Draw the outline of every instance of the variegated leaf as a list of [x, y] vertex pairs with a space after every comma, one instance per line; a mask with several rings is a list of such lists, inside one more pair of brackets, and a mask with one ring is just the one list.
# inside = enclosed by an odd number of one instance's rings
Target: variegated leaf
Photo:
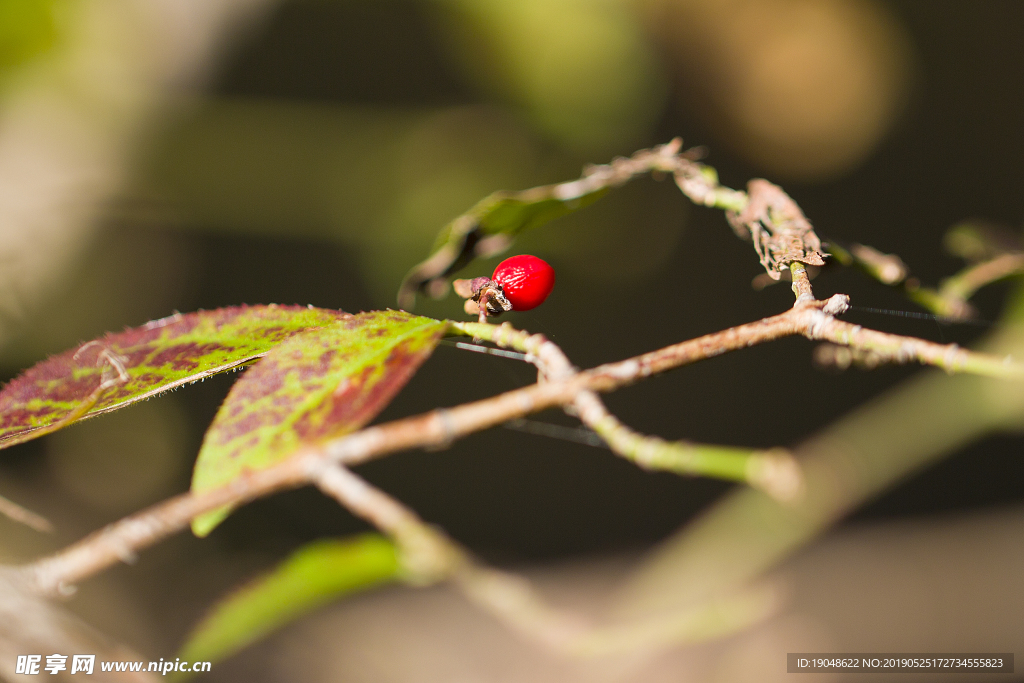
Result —
[[43, 361], [16, 378], [0, 391], [0, 448], [41, 436], [83, 418], [109, 412], [176, 387], [237, 367], [254, 359], [297, 332], [330, 324], [349, 316], [342, 312], [307, 307], [270, 305], [234, 307], [176, 315], [117, 333], [111, 333]]
[[[192, 488], [196, 493], [221, 486], [248, 472], [265, 468], [288, 456], [300, 446], [358, 430], [384, 408], [430, 354], [448, 327], [445, 322], [397, 311], [376, 311], [354, 315], [333, 325], [297, 334], [271, 351], [234, 385], [207, 433], [194, 470]], [[197, 535], [207, 535], [229, 512], [224, 508], [196, 518], [191, 526]]]

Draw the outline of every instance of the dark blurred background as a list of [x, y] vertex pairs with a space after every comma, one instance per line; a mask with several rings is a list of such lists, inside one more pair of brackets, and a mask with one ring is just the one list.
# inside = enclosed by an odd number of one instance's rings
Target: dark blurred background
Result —
[[[0, 363], [4, 377], [84, 339], [172, 313], [242, 303], [300, 303], [356, 311], [392, 306], [401, 276], [427, 253], [440, 226], [492, 191], [573, 179], [584, 165], [682, 136], [686, 145], [704, 145], [724, 184], [739, 188], [755, 176], [782, 184], [825, 237], [861, 242], [899, 254], [923, 282], [934, 284], [963, 265], [942, 250], [942, 234], [959, 220], [981, 218], [1018, 233], [1024, 212], [1024, 3], [849, 0], [650, 0], [635, 3], [574, 0], [297, 0], [230, 9], [244, 20], [223, 21], [201, 49], [176, 33], [158, 46], [167, 55], [195, 49], [197, 63], [151, 77], [145, 34], [115, 48], [105, 42], [125, 28], [103, 13], [86, 19], [63, 2], [45, 3], [5, 54], [0, 106], [16, 113], [33, 101], [39, 127], [63, 131], [57, 146], [105, 164], [74, 191], [93, 198], [36, 257], [31, 223], [0, 233], [10, 255]], [[583, 368], [781, 311], [792, 302], [788, 285], [753, 290], [760, 267], [750, 245], [736, 239], [720, 212], [692, 207], [671, 183], [644, 179], [519, 240], [513, 251], [538, 254], [556, 266], [559, 286], [543, 308], [509, 317], [513, 325], [549, 335]], [[359, 470], [489, 560], [516, 565], [642, 549], [667, 535], [730, 488], [724, 483], [642, 472], [604, 450], [497, 428], [437, 452], [400, 453]], [[6, 559], [24, 559], [55, 548], [144, 505], [185, 489], [202, 435], [235, 376], [216, 379], [3, 453], [1, 493], [50, 517], [60, 531], [44, 539], [0, 519]], [[805, 340], [786, 340], [679, 370], [609, 396], [608, 404], [629, 426], [668, 438], [750, 446], [791, 445], [919, 369], [830, 372], [815, 369]], [[203, 541], [182, 534], [84, 586], [71, 608], [145, 652], [170, 653], [213, 598], [310, 539], [353, 533], [366, 527], [314, 491], [302, 489], [250, 504]], [[1024, 469], [1018, 439], [1000, 436], [961, 451], [861, 508], [848, 523], [1004, 506], [1024, 499]], [[486, 396], [534, 381], [525, 365], [442, 346], [381, 417], [386, 420]], [[813, 282], [819, 297], [848, 292], [857, 306], [919, 311], [901, 295], [850, 271], [829, 266]], [[853, 313], [850, 320], [939, 341], [969, 343], [986, 329]], [[81, 99], [116, 103], [71, 116], [39, 94], [82, 62]], [[58, 164], [38, 170], [28, 143], [0, 160], [13, 175], [63, 179]], [[1008, 287], [997, 285], [977, 299], [984, 320], [997, 320]], [[426, 315], [464, 317], [454, 296], [416, 307]], [[808, 399], [797, 414], [782, 388], [796, 377]], [[496, 260], [467, 268], [465, 276], [488, 274]], [[138, 59], [140, 76], [119, 72], [125, 59]], [[537, 418], [571, 426], [569, 418], [551, 412]]]

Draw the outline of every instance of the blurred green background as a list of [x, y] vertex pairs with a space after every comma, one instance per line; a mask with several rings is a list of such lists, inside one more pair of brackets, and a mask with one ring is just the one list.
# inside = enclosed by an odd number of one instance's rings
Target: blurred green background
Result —
[[[1024, 6], [1017, 2], [822, 0], [324, 0], [131, 3], [0, 0], [0, 366], [5, 377], [80, 341], [173, 312], [243, 303], [300, 303], [356, 311], [391, 306], [404, 272], [426, 255], [440, 227], [490, 192], [573, 179], [584, 165], [682, 136], [687, 145], [705, 145], [725, 184], [739, 188], [754, 176], [784, 185], [822, 234], [900, 254], [923, 281], [932, 284], [961, 266], [941, 250], [942, 233], [959, 220], [978, 217], [1018, 231], [1024, 211]], [[736, 239], [719, 212], [691, 207], [671, 183], [643, 179], [520, 240], [513, 250], [541, 255], [558, 269], [558, 287], [543, 308], [509, 317], [513, 325], [549, 335], [581, 367], [609, 361], [780, 311], [792, 301], [788, 286], [752, 290], [759, 266], [750, 246]], [[666, 536], [726, 491], [727, 484], [642, 472], [603, 450], [496, 429], [437, 452], [398, 454], [359, 470], [486, 558], [499, 563], [535, 563], [636, 550]], [[232, 381], [229, 375], [3, 453], [0, 492], [54, 520], [59, 533], [45, 539], [0, 518], [3, 557], [13, 562], [56, 548], [129, 512], [186, 488], [201, 436]], [[204, 541], [181, 535], [85, 585], [70, 607], [143, 652], [167, 658], [213, 598], [306, 541], [366, 528], [316, 492], [302, 489], [248, 505]], [[610, 408], [635, 429], [671, 438], [751, 446], [791, 445], [917, 370], [909, 367], [831, 375], [812, 368], [810, 344], [791, 339], [678, 371], [607, 397]], [[850, 523], [997, 508], [1024, 501], [1024, 470], [1017, 438], [988, 439], [923, 472], [859, 510]], [[527, 366], [441, 347], [380, 420], [487, 396], [534, 380]], [[861, 306], [913, 309], [902, 297], [853, 273], [829, 267], [814, 282], [819, 297], [845, 291]], [[941, 341], [968, 343], [983, 330], [850, 314], [853, 321]], [[798, 422], [778, 389], [797, 375], [809, 399]], [[418, 301], [417, 313], [462, 318], [459, 300]], [[978, 299], [983, 317], [995, 319], [1006, 288], [994, 287]], [[256, 675], [244, 663], [214, 669], [213, 681]], [[497, 258], [463, 274], [487, 275]], [[571, 425], [563, 415], [540, 418]]]

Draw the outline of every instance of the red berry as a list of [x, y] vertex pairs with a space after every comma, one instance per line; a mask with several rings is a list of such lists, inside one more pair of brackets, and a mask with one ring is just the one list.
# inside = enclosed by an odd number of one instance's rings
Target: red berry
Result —
[[553, 289], [555, 282], [555, 271], [548, 263], [537, 257], [530, 255], [515, 255], [501, 262], [495, 269], [492, 280], [502, 286], [505, 295], [516, 311], [523, 311], [532, 309], [543, 303]]

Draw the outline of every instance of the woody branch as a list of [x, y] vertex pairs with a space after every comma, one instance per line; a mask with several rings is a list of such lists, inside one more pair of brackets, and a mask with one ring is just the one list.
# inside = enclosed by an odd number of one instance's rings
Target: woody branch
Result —
[[[601, 419], [585, 392], [607, 392], [681, 366], [766, 342], [795, 335], [871, 351], [888, 362], [919, 362], [948, 370], [1009, 379], [1024, 379], [1024, 366], [1007, 357], [998, 357], [909, 337], [889, 334], [846, 323], [837, 318], [849, 305], [848, 296], [836, 295], [827, 300], [800, 300], [787, 312], [583, 371], [566, 371], [552, 342], [523, 333], [509, 327], [474, 323], [451, 323], [452, 332], [484, 338], [500, 345], [522, 344], [527, 353], [545, 360], [554, 375], [532, 385], [485, 399], [379, 425], [319, 445], [301, 448], [288, 459], [265, 470], [250, 473], [223, 487], [199, 494], [184, 493], [114, 523], [59, 552], [21, 568], [31, 588], [45, 594], [59, 594], [75, 583], [121, 561], [130, 560], [137, 552], [186, 527], [194, 517], [229, 503], [240, 504], [282, 489], [298, 487], [315, 481], [326, 462], [351, 466], [398, 451], [421, 447], [442, 447], [469, 434], [549, 408], [583, 404], [581, 415], [603, 429]], [[617, 431], [614, 425], [604, 430], [607, 435]]]

